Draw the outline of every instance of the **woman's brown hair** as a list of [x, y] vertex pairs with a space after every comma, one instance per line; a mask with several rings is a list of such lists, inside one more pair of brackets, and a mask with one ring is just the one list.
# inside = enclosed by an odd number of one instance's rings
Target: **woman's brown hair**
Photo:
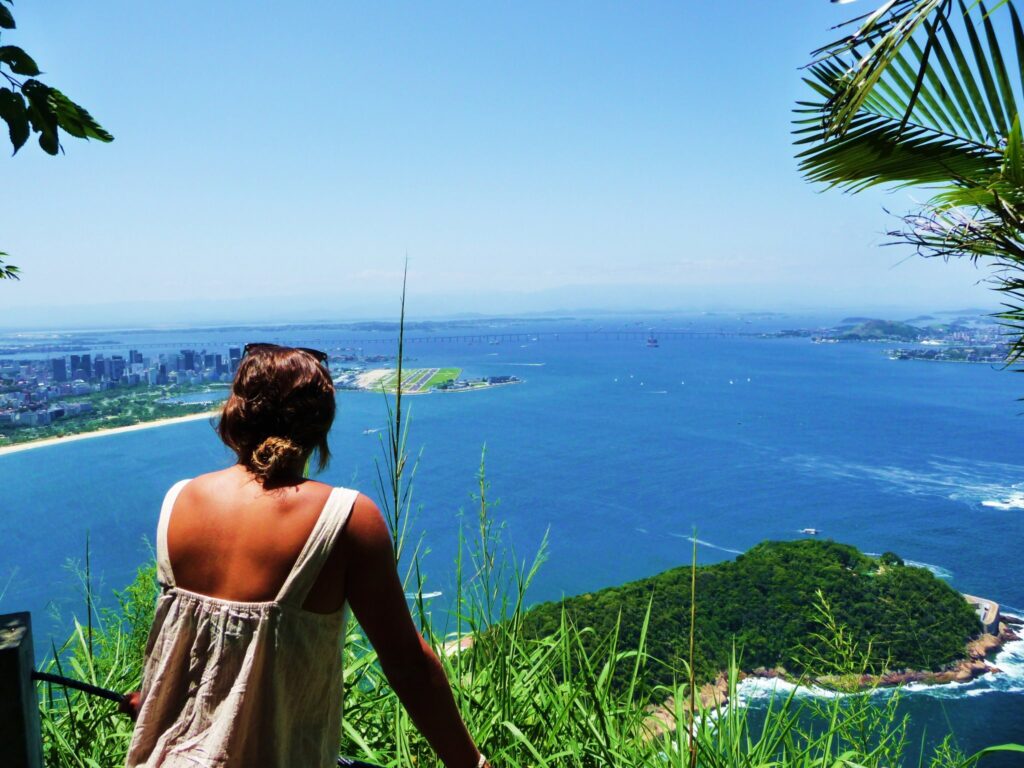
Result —
[[236, 453], [239, 463], [247, 468], [264, 484], [294, 467], [298, 460], [317, 452], [319, 470], [327, 466], [330, 456], [327, 438], [335, 413], [335, 389], [329, 372], [312, 353], [303, 350], [269, 344], [251, 345], [239, 366], [232, 385], [231, 394], [223, 407], [217, 430], [223, 442]]

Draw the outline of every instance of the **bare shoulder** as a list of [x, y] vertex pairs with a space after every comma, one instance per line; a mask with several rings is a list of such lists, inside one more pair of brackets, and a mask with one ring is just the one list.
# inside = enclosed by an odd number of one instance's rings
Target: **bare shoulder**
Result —
[[365, 494], [359, 493], [353, 506], [346, 528], [345, 538], [356, 546], [369, 547], [386, 543], [390, 546], [390, 536], [386, 521], [376, 504]]
[[231, 469], [225, 469], [202, 474], [188, 480], [180, 491], [180, 497], [189, 498], [195, 498], [210, 493], [222, 493], [231, 478]]

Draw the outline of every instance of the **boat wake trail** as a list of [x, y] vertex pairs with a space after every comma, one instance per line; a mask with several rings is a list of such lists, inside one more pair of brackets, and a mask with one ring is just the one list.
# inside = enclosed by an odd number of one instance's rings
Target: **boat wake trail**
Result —
[[784, 459], [788, 463], [816, 477], [823, 476], [876, 483], [883, 490], [893, 493], [944, 498], [974, 507], [980, 506], [1003, 511], [1024, 510], [1024, 466], [1003, 463], [957, 459], [936, 459], [929, 461], [922, 470], [895, 466], [876, 466], [815, 456], [799, 455]]
[[687, 535], [670, 532], [669, 535], [676, 538], [680, 538], [705, 547], [721, 551], [732, 554], [744, 554], [743, 550], [734, 549], [720, 546], [704, 540]]

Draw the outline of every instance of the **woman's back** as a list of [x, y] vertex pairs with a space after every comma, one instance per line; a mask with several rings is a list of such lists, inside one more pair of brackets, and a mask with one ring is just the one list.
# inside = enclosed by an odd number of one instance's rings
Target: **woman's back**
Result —
[[[340, 589], [324, 578], [326, 566], [341, 568], [338, 542], [359, 493], [312, 484], [306, 493], [299, 486], [248, 493], [245, 484], [231, 488], [233, 469], [190, 482], [177, 483], [165, 497], [157, 533], [158, 575], [163, 588], [149, 642], [138, 721], [129, 752], [127, 765], [196, 766], [333, 766], [341, 731], [342, 676], [341, 661], [346, 611]], [[335, 602], [334, 610], [317, 611]], [[319, 599], [311, 593], [319, 583]]]
[[[202, 475], [183, 487], [174, 505], [167, 532], [168, 549], [177, 585], [191, 591], [228, 600], [247, 601], [270, 601], [277, 595], [311, 533], [332, 490], [331, 486], [311, 480], [265, 489], [240, 467], [236, 466], [225, 470]], [[316, 613], [331, 613], [340, 609], [344, 601], [344, 579], [343, 554], [340, 545], [325, 562], [321, 575], [313, 587], [305, 607]]]

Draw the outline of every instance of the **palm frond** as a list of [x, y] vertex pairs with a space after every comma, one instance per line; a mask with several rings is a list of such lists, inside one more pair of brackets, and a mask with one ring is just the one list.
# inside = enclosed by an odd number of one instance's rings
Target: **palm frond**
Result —
[[[803, 149], [797, 155], [801, 170], [808, 180], [855, 191], [877, 184], [893, 184], [899, 186], [937, 184], [960, 178], [977, 178], [989, 175], [999, 168], [1002, 156], [998, 148], [957, 131], [969, 122], [952, 89], [935, 89], [926, 80], [920, 91], [926, 94], [911, 111], [909, 119], [906, 110], [914, 88], [903, 72], [893, 71], [883, 80], [841, 134], [831, 133], [821, 116], [828, 108], [828, 98], [840, 88], [844, 72], [835, 61], [824, 61], [812, 66], [805, 81], [823, 100], [799, 102], [795, 144]], [[901, 68], [912, 69], [913, 65], [902, 52], [894, 60]]]
[[[810, 133], [810, 143], [842, 142], [848, 133], [859, 130], [864, 114], [899, 120], [898, 140], [906, 132], [912, 142], [937, 141], [948, 149], [950, 141], [970, 156], [999, 154], [1015, 115], [1024, 85], [1024, 31], [1012, 1], [991, 12], [980, 2], [971, 10], [960, 0], [919, 0], [915, 2], [891, 0], [866, 18], [856, 33], [815, 52], [820, 58], [810, 65], [807, 81], [823, 100], [801, 105], [799, 122], [806, 127], [818, 120], [819, 131]], [[1007, 21], [1006, 29], [1013, 29], [1013, 50], [1018, 66], [1011, 70], [1003, 53], [995, 23]], [[804, 171], [815, 179], [813, 155], [804, 154]], [[957, 167], [944, 154], [945, 167]], [[918, 183], [912, 174], [903, 183]], [[922, 131], [934, 134], [924, 139]], [[828, 162], [835, 160], [826, 152]]]

